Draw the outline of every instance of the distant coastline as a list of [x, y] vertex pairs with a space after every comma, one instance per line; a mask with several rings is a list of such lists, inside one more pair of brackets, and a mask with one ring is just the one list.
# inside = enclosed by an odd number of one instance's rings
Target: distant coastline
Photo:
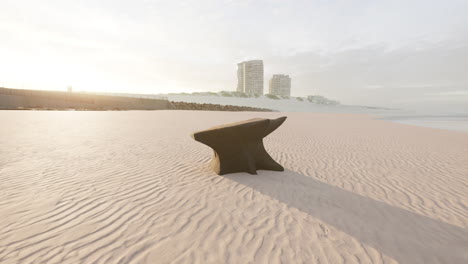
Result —
[[16, 89], [4, 88], [0, 87], [0, 110], [40, 110], [53, 111], [57, 110], [66, 111], [109, 111], [132, 110], [194, 110], [217, 111], [247, 111], [270, 112], [273, 110], [263, 108], [233, 105], [225, 105], [206, 103], [178, 102], [170, 101], [165, 97], [146, 98], [131, 96], [123, 96], [126, 94], [108, 95], [74, 92], [46, 91]]

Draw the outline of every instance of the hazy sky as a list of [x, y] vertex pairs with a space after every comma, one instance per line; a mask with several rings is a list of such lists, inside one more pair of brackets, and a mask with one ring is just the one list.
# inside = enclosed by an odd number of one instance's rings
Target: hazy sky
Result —
[[434, 104], [468, 106], [468, 0], [352, 0], [344, 1], [219, 0], [173, 1], [151, 0], [144, 1], [118, 0], [56, 0], [1, 0], [0, 8], [0, 86], [37, 89], [65, 89], [68, 84], [79, 90], [140, 93], [154, 93], [234, 90], [236, 86], [236, 63], [248, 59], [264, 59], [266, 92], [269, 77], [275, 73], [289, 74], [292, 78], [293, 96], [321, 94], [344, 103], [395, 106], [410, 104]]

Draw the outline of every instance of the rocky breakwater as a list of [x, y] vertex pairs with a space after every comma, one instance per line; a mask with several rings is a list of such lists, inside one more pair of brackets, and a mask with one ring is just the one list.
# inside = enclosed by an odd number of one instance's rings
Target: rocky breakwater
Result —
[[177, 102], [171, 101], [172, 109], [179, 110], [194, 110], [217, 111], [241, 111], [264, 112], [272, 112], [272, 110], [263, 108], [259, 108], [243, 106], [228, 105], [212, 104], [202, 103], [204, 104], [185, 102]]

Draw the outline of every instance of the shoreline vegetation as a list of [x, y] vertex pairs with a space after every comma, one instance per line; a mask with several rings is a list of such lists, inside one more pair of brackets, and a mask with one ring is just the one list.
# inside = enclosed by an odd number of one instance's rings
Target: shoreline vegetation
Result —
[[189, 95], [196, 96], [214, 96], [225, 97], [248, 98], [257, 98], [264, 97], [270, 99], [277, 100], [281, 100], [294, 98], [297, 100], [302, 102], [305, 101], [316, 104], [333, 105], [338, 105], [341, 103], [338, 101], [329, 99], [323, 96], [319, 95], [312, 95], [305, 97], [301, 97], [285, 96], [270, 94], [261, 95], [255, 94], [247, 94], [242, 92], [234, 91], [222, 91], [217, 93], [213, 92], [204, 92], [182, 93], [169, 93], [166, 95], [178, 95], [185, 96], [183, 95], [191, 96]]

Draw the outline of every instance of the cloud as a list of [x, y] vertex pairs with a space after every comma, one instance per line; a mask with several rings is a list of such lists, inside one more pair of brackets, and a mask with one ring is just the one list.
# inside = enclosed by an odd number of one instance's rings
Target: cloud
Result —
[[448, 91], [444, 92], [430, 93], [425, 94], [425, 96], [437, 96], [435, 97], [442, 96], [451, 96], [449, 97], [456, 96], [468, 96], [468, 89], [466, 90], [462, 90]]
[[428, 93], [441, 93], [448, 90], [468, 89], [468, 77], [465, 73], [464, 63], [468, 60], [468, 46], [461, 46], [449, 41], [436, 46], [429, 46], [424, 49], [406, 47], [389, 51], [384, 45], [371, 46], [324, 55], [311, 52], [288, 57], [270, 59], [276, 71], [282, 68], [292, 75], [295, 91], [304, 95], [314, 93], [318, 93], [333, 97], [349, 103], [369, 103], [389, 105], [400, 103], [403, 98], [420, 98]]

